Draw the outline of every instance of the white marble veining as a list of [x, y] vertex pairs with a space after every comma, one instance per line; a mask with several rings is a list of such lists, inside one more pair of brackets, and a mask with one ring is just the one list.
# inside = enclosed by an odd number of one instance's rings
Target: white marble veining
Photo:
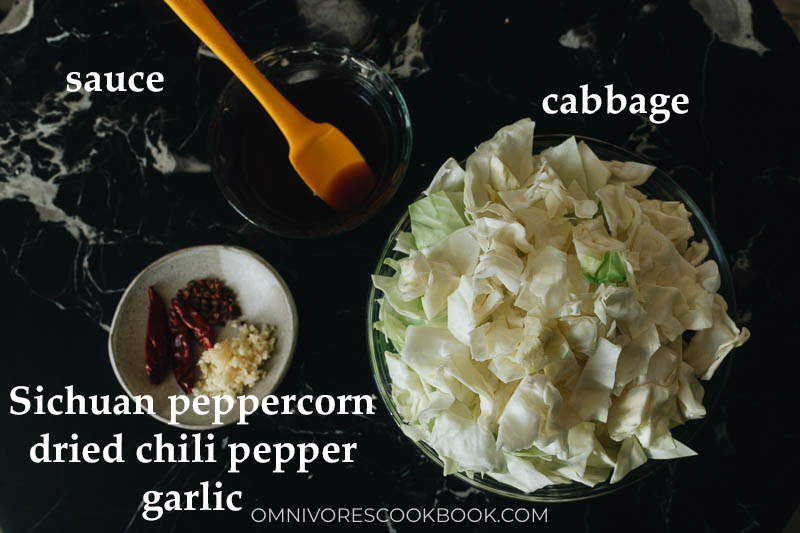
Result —
[[659, 147], [651, 137], [657, 133], [659, 129], [657, 125], [652, 123], [648, 118], [646, 114], [640, 114], [636, 116], [640, 119], [640, 123], [629, 135], [626, 142], [626, 146], [639, 155], [648, 159], [653, 157], [654, 153]]
[[[162, 110], [158, 110], [147, 117], [145, 124], [145, 145], [152, 159], [151, 163], [154, 169], [163, 174], [170, 174], [175, 172], [192, 173], [206, 173], [210, 172], [210, 165], [206, 162], [201, 161], [193, 156], [183, 156], [173, 152], [169, 148], [161, 130], [161, 126], [163, 125]], [[158, 134], [154, 136], [150, 133], [151, 125], [155, 120], [158, 124]]]
[[384, 65], [383, 69], [397, 78], [402, 79], [416, 77], [421, 75], [429, 71], [429, 67], [425, 61], [424, 55], [422, 50], [423, 40], [428, 30], [420, 24], [420, 20], [421, 14], [418, 14], [417, 18], [412, 22], [405, 33], [405, 35], [394, 44], [392, 56], [391, 60]]
[[594, 49], [596, 40], [596, 36], [590, 24], [588, 23], [578, 27], [570, 29], [559, 38], [559, 44], [564, 47], [575, 49]]
[[[64, 159], [64, 149], [55, 142], [50, 142], [49, 138], [58, 133], [79, 114], [91, 107], [90, 93], [81, 92], [77, 100], [67, 98], [68, 92], [49, 92], [34, 108], [34, 120], [2, 124], [11, 134], [0, 140], [0, 169], [6, 177], [6, 181], [0, 181], [0, 200], [11, 199], [26, 201], [33, 205], [41, 221], [60, 224], [76, 239], [85, 239], [93, 243], [100, 238], [99, 232], [76, 215], [68, 213], [54, 203], [59, 189], [59, 178], [88, 168], [88, 160], [80, 160], [74, 163], [67, 163]], [[33, 158], [23, 146], [32, 141], [49, 154], [44, 160], [37, 160], [36, 168], [46, 164], [48, 175], [41, 177], [35, 167]]]
[[719, 37], [721, 41], [738, 47], [751, 50], [760, 55], [769, 50], [755, 37], [752, 22], [752, 7], [749, 0], [690, 0], [690, 4], [696, 11], [702, 15], [704, 21], [715, 34]]
[[70, 33], [67, 31], [63, 31], [55, 35], [46, 37], [45, 39], [48, 44], [58, 43], [69, 37]]

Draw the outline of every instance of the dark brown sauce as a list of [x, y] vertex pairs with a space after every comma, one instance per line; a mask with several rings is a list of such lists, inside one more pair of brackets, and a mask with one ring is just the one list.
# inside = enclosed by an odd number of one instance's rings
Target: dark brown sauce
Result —
[[[238, 114], [236, 127], [241, 130], [241, 170], [244, 181], [256, 200], [273, 215], [300, 228], [313, 226], [324, 220], [336, 221], [346, 216], [333, 210], [312, 193], [293, 168], [288, 158], [289, 149], [285, 138], [272, 120], [253, 98]], [[378, 181], [377, 191], [386, 180], [389, 147], [386, 128], [377, 111], [370, 104], [365, 89], [352, 82], [318, 77], [276, 86], [286, 98], [310, 119], [316, 122], [327, 122], [338, 128], [349, 138], [362, 154]]]

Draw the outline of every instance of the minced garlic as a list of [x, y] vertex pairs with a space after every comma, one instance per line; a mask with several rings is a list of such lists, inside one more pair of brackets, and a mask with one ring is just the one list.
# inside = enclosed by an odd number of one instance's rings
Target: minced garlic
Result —
[[247, 387], [254, 385], [264, 374], [264, 362], [269, 358], [275, 346], [274, 326], [258, 326], [243, 322], [238, 322], [234, 324], [238, 329], [237, 336], [218, 342], [211, 348], [203, 352], [197, 364], [198, 376], [195, 386], [196, 393], [209, 396], [222, 395], [238, 396]]

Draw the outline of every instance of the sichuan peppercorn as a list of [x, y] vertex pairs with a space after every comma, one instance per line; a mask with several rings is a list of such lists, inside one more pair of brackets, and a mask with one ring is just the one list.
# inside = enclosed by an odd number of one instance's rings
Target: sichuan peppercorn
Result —
[[241, 310], [233, 290], [218, 278], [204, 278], [190, 281], [185, 288], [179, 290], [176, 295], [178, 299], [188, 304], [204, 317], [212, 325], [224, 325], [226, 321], [238, 318], [241, 314]]

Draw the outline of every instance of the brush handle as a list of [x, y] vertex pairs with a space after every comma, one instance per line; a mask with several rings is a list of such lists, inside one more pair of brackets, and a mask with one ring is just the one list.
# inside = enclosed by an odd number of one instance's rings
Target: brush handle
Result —
[[165, 2], [178, 16], [217, 56], [250, 91], [273, 119], [291, 145], [295, 142], [301, 142], [309, 128], [315, 125], [296, 108], [270, 83], [241, 49], [202, 0], [165, 0]]

